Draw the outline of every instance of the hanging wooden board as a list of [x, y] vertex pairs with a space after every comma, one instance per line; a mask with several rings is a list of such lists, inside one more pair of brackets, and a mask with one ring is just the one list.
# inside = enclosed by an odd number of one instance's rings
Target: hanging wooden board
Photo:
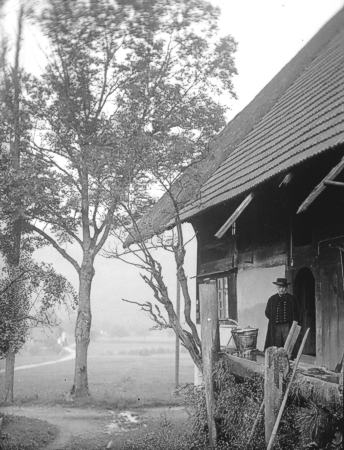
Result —
[[297, 211], [297, 215], [298, 214], [305, 211], [314, 201], [325, 189], [326, 187], [326, 183], [333, 180], [344, 168], [344, 156], [339, 163], [334, 167], [332, 169], [323, 179], [313, 190], [303, 202], [300, 206]]

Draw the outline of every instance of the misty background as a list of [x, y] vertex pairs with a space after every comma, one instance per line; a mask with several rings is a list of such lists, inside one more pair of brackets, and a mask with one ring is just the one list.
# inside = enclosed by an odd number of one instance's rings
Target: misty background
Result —
[[[331, 17], [343, 6], [343, 0], [262, 0], [258, 2], [253, 0], [210, 0], [213, 4], [221, 8], [220, 31], [224, 34], [230, 33], [238, 43], [238, 49], [235, 58], [238, 74], [233, 81], [238, 100], [230, 102], [231, 109], [227, 117], [229, 121], [254, 98], [254, 97], [318, 30]], [[93, 336], [102, 331], [120, 337], [140, 336], [154, 338], [173, 337], [172, 333], [157, 331], [149, 333], [153, 323], [138, 306], [122, 302], [121, 298], [141, 302], [153, 299], [149, 289], [140, 277], [139, 270], [118, 260], [105, 258], [100, 255], [96, 259], [95, 266], [96, 270], [91, 295], [92, 314], [93, 316], [92, 329]], [[44, 39], [33, 26], [28, 24], [25, 28], [22, 57], [23, 66], [30, 72], [38, 74], [42, 71], [45, 64]], [[34, 253], [37, 259], [50, 263], [77, 288], [77, 278], [75, 270], [51, 247], [46, 247]], [[172, 299], [176, 297], [176, 284], [175, 265], [172, 254], [160, 250], [159, 255]], [[196, 243], [195, 238], [188, 246], [185, 269], [190, 280], [191, 298], [195, 298], [195, 284], [196, 256]], [[6, 5], [4, 21], [7, 31], [15, 35], [16, 23], [16, 2], [12, 1]], [[63, 327], [71, 333], [75, 323], [75, 312], [59, 311], [63, 323]], [[185, 225], [187, 235], [192, 236], [192, 230], [190, 225]], [[37, 0], [36, 4], [44, 4]]]

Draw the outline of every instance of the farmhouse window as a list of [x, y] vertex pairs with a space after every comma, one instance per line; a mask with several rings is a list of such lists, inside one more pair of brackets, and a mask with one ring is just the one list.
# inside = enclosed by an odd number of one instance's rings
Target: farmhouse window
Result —
[[237, 320], [237, 304], [236, 281], [236, 272], [232, 272], [224, 276], [216, 278], [217, 293], [218, 309], [218, 315], [220, 323], [225, 323], [230, 319]]
[[218, 316], [219, 320], [225, 320], [229, 318], [228, 292], [228, 280], [227, 276], [222, 278], [217, 278], [217, 289], [218, 311]]
[[[216, 290], [218, 309], [218, 317], [221, 324], [230, 323], [230, 319], [237, 320], [237, 306], [236, 283], [236, 271], [234, 271], [229, 273], [218, 276], [213, 276], [209, 278], [212, 279], [216, 282]], [[197, 298], [196, 307], [196, 317], [197, 323], [200, 323], [200, 303]], [[202, 284], [202, 280], [199, 280], [197, 285]], [[196, 290], [199, 292], [199, 289]], [[199, 293], [198, 296], [199, 299]]]

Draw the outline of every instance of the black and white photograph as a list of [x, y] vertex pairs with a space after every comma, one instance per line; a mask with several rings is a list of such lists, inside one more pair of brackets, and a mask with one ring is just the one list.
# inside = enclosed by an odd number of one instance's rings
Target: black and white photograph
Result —
[[343, 377], [344, 367], [344, 0], [0, 0], [0, 450], [341, 450], [344, 446]]

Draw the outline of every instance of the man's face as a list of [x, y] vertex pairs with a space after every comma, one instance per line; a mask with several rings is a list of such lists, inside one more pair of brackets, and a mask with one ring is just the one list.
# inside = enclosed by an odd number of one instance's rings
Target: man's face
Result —
[[285, 294], [287, 290], [287, 287], [285, 286], [277, 286], [278, 294], [281, 295]]

